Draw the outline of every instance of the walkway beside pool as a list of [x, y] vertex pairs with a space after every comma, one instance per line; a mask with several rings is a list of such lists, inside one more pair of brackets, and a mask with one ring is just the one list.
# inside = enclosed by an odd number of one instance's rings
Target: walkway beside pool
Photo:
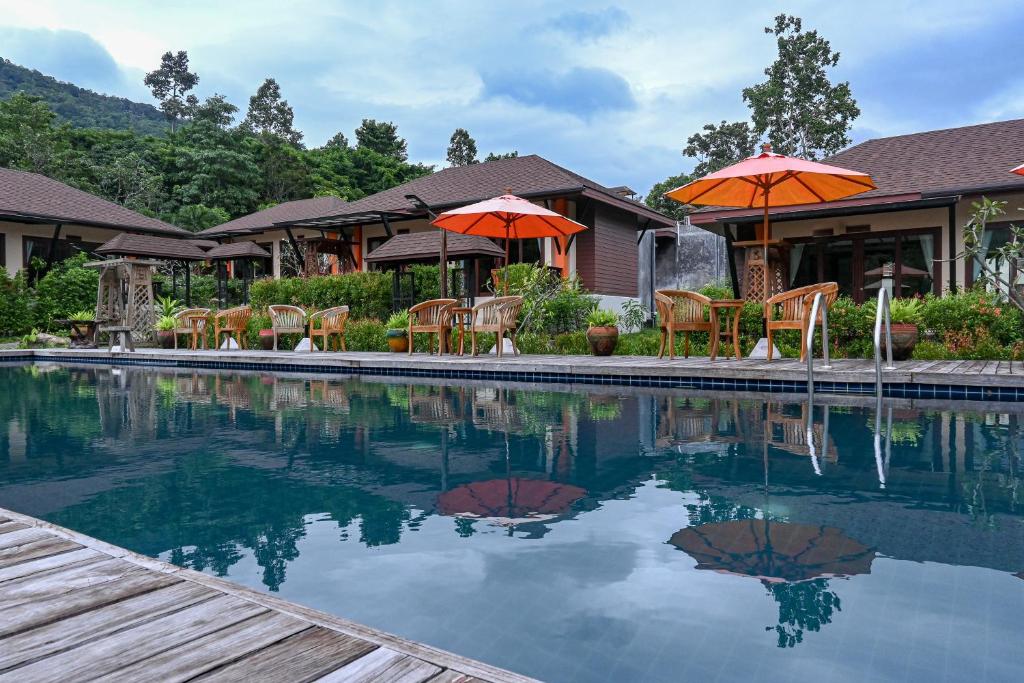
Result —
[[[141, 349], [134, 353], [110, 352], [106, 350], [50, 349], [0, 351], [0, 362], [16, 360], [124, 364], [295, 372], [431, 377], [571, 384], [599, 384], [781, 393], [806, 393], [806, 365], [794, 359], [720, 359], [712, 361], [705, 357], [663, 359], [647, 356], [615, 356], [507, 355], [499, 360], [494, 355], [468, 356], [358, 352], [229, 351]], [[1024, 401], [1024, 364], [1020, 361], [903, 361], [882, 373], [886, 397]], [[858, 359], [836, 359], [830, 369], [822, 369], [820, 359], [815, 359], [815, 392], [839, 394], [873, 394], [875, 390], [874, 361]]]
[[526, 683], [531, 679], [421, 644], [415, 643], [220, 579], [155, 560], [39, 520], [0, 508], [0, 679], [16, 681], [90, 680], [100, 677], [122, 680], [313, 681], [388, 681], [444, 683], [487, 681], [498, 683]]

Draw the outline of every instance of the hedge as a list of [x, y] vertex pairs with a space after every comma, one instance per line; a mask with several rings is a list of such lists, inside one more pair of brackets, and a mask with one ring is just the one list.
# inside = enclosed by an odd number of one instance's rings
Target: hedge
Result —
[[360, 272], [341, 275], [318, 276], [305, 278], [260, 279], [251, 284], [250, 303], [254, 310], [261, 311], [274, 304], [288, 304], [317, 309], [346, 305], [350, 307], [350, 319], [384, 319], [391, 313], [392, 291], [392, 275], [385, 272]]

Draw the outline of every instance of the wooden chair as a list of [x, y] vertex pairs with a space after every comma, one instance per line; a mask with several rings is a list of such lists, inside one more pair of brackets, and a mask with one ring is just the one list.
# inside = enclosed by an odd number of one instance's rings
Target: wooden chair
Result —
[[476, 334], [481, 333], [496, 333], [496, 350], [498, 358], [502, 357], [504, 335], [508, 333], [513, 349], [514, 355], [519, 355], [515, 340], [519, 314], [523, 304], [523, 296], [505, 296], [497, 297], [473, 307], [471, 315], [471, 325], [470, 330], [472, 355], [477, 356]]
[[[278, 337], [282, 334], [304, 334], [306, 330], [306, 313], [301, 307], [290, 305], [269, 305], [268, 309], [271, 320], [273, 339], [273, 350], [278, 350]], [[312, 337], [310, 341], [312, 350]]]
[[[344, 333], [347, 320], [349, 316], [349, 306], [338, 306], [315, 312], [310, 315], [308, 319], [309, 328], [308, 333], [310, 341], [310, 351], [313, 350], [314, 335], [319, 335], [322, 339], [321, 349], [328, 351], [328, 342], [331, 336], [335, 334], [335, 350], [338, 350], [339, 341], [341, 351], [347, 351]], [[315, 327], [319, 321], [321, 327]]]
[[[414, 348], [414, 333], [425, 333], [438, 336], [438, 354], [443, 355], [445, 348], [446, 340], [451, 330], [451, 309], [459, 303], [454, 299], [436, 299], [420, 303], [409, 309], [409, 319], [408, 338], [409, 344], [408, 353], [412, 355]], [[433, 342], [432, 337], [428, 337], [428, 353], [432, 353]]]
[[200, 341], [204, 350], [208, 347], [206, 337], [207, 325], [211, 310], [207, 308], [193, 308], [183, 310], [174, 315], [175, 323], [173, 330], [173, 348], [178, 349], [178, 335], [189, 335], [191, 339], [188, 346], [192, 350], [197, 350]]
[[245, 334], [248, 322], [253, 312], [249, 306], [241, 306], [219, 311], [214, 315], [214, 349], [220, 348], [222, 334], [227, 334], [229, 340], [233, 335], [240, 350], [245, 348]]
[[695, 292], [684, 290], [659, 290], [654, 293], [661, 334], [659, 358], [663, 358], [667, 340], [670, 359], [674, 358], [675, 333], [684, 332], [684, 357], [688, 357], [690, 348], [690, 332], [698, 332], [717, 333], [710, 318], [710, 298]]
[[821, 323], [821, 311], [815, 321], [809, 320], [815, 294], [819, 292], [823, 293], [823, 305], [830, 307], [838, 297], [838, 284], [833, 282], [805, 286], [776, 294], [765, 301], [764, 316], [766, 321], [767, 341], [767, 360], [773, 360], [773, 341], [774, 333], [779, 330], [801, 330], [800, 361], [805, 360], [807, 334], [813, 331], [813, 327]]

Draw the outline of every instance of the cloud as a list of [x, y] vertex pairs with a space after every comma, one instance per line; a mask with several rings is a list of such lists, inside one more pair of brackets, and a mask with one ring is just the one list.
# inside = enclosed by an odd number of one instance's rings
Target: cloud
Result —
[[565, 12], [544, 22], [542, 26], [548, 30], [562, 33], [577, 40], [594, 40], [605, 37], [626, 27], [630, 21], [630, 15], [621, 8], [612, 6], [601, 10], [593, 11], [582, 10]]
[[629, 83], [619, 75], [600, 67], [575, 67], [563, 72], [545, 71], [523, 72], [504, 71], [483, 74], [483, 97], [506, 98], [525, 105], [547, 109], [556, 112], [570, 113], [583, 119], [589, 119], [601, 113], [633, 110], [636, 105]]
[[119, 91], [125, 83], [122, 70], [107, 50], [97, 41], [88, 34], [78, 31], [0, 27], [0, 43], [3, 47], [3, 56], [15, 63], [25, 65], [63, 81], [67, 81], [83, 87], [108, 93]]

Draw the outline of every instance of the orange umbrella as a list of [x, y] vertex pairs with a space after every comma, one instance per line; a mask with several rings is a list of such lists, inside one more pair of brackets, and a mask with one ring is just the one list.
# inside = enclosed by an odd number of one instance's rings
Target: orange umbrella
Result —
[[846, 536], [836, 527], [767, 521], [763, 519], [750, 519], [687, 527], [675, 533], [669, 542], [698, 560], [697, 568], [752, 577], [768, 582], [797, 582], [823, 577], [846, 576], [869, 573], [875, 554], [873, 550]]
[[573, 502], [586, 495], [586, 490], [575, 486], [549, 481], [511, 477], [507, 479], [495, 479], [467, 484], [438, 495], [438, 510], [445, 515], [489, 519], [505, 526], [512, 526], [519, 523], [544, 520], [565, 512]]
[[1014, 173], [1020, 175], [1024, 175], [1024, 164], [1022, 164], [1012, 169], [1011, 168], [1011, 173]]
[[[509, 260], [509, 240], [514, 239], [565, 237], [586, 229], [586, 226], [522, 198], [508, 193], [504, 195], [441, 213], [432, 223], [439, 228], [457, 233], [505, 239], [505, 267]], [[506, 294], [508, 281], [505, 277]]]
[[875, 189], [875, 184], [868, 174], [774, 153], [766, 143], [760, 153], [668, 192], [665, 196], [681, 203], [730, 207], [764, 208], [764, 217], [762, 234], [766, 264], [769, 236], [768, 208], [833, 201]]

